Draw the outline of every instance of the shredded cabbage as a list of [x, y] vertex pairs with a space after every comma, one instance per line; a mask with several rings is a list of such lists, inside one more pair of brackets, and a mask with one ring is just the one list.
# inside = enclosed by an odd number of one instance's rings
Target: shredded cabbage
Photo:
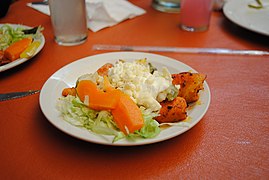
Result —
[[67, 97], [61, 97], [58, 102], [57, 107], [62, 114], [63, 119], [73, 125], [78, 127], [82, 127], [93, 132], [97, 134], [108, 135], [114, 135], [113, 143], [123, 138], [132, 139], [136, 137], [151, 138], [157, 136], [160, 132], [159, 123], [153, 119], [157, 114], [150, 113], [150, 112], [143, 108], [140, 108], [142, 112], [144, 120], [144, 126], [140, 130], [130, 134], [126, 135], [118, 129], [117, 124], [113, 121], [113, 117], [109, 111], [96, 111], [89, 108], [77, 97], [68, 95]]

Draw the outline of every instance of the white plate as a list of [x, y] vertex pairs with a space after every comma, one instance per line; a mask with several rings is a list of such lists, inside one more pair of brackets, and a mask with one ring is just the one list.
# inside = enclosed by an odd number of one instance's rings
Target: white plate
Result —
[[85, 129], [79, 128], [70, 124], [62, 119], [60, 113], [56, 108], [57, 101], [61, 94], [62, 90], [67, 87], [74, 87], [78, 77], [84, 74], [94, 72], [105, 63], [114, 63], [120, 59], [128, 60], [132, 61], [136, 59], [147, 58], [153, 65], [159, 69], [164, 66], [168, 68], [171, 73], [177, 73], [185, 71], [197, 72], [194, 69], [178, 61], [167, 57], [154, 54], [138, 52], [115, 52], [113, 53], [108, 53], [91, 56], [73, 62], [65, 66], [53, 74], [45, 83], [42, 88], [40, 95], [40, 105], [42, 111], [48, 120], [50, 122], [56, 127], [62, 131], [70, 135], [83, 140], [95, 143], [108, 145], [121, 146], [133, 146], [153, 143], [166, 140], [179, 135], [188, 130], [198, 123], [207, 111], [210, 103], [210, 92], [207, 82], [204, 83], [204, 90], [200, 91], [200, 98], [199, 103], [189, 110], [188, 109], [189, 122], [189, 127], [174, 126], [164, 129], [161, 132], [157, 137], [150, 139], [139, 139], [135, 141], [129, 141], [125, 139], [112, 143], [113, 137], [111, 136], [105, 136], [97, 135]]
[[269, 0], [262, 0], [263, 4], [267, 6], [266, 7], [262, 9], [256, 9], [248, 7], [248, 4], [255, 4], [255, 0], [230, 0], [225, 3], [225, 4], [223, 8], [224, 15], [230, 20], [236, 24], [242, 27], [255, 32], [265, 35], [269, 36]]
[[[0, 66], [0, 72], [10, 69], [23, 63], [27, 61], [33, 57], [42, 50], [43, 47], [45, 43], [45, 39], [42, 33], [40, 37], [40, 38], [35, 40], [39, 40], [41, 43], [34, 55], [30, 58], [20, 58], [7, 64]], [[28, 26], [23, 25], [13, 24], [9, 24], [10, 26], [14, 28], [19, 27], [27, 28], [28, 29], [33, 28]], [[4, 25], [5, 24], [0, 24], [0, 27]]]

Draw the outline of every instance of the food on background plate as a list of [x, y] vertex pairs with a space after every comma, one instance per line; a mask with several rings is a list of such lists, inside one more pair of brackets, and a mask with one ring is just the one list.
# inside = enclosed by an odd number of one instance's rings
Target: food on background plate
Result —
[[248, 4], [248, 7], [256, 9], [260, 9], [264, 8], [264, 6], [261, 0], [256, 0], [253, 2]]
[[11, 61], [13, 61], [19, 58], [21, 53], [32, 43], [32, 38], [30, 37], [26, 37], [28, 38], [25, 38], [21, 40], [15, 42], [8, 47], [4, 50], [4, 58], [6, 58]]
[[186, 120], [187, 116], [188, 103], [196, 102], [199, 98], [199, 91], [203, 89], [203, 83], [206, 78], [204, 74], [185, 72], [179, 72], [179, 74], [171, 74], [165, 66], [160, 71], [145, 59], [141, 59], [131, 62], [120, 60], [115, 65], [108, 63], [99, 68], [96, 72], [80, 76], [77, 81], [75, 87], [67, 88], [63, 89], [62, 94], [63, 97], [59, 98], [58, 105], [58, 109], [61, 113], [64, 120], [76, 126], [85, 128], [97, 134], [110, 135], [114, 135], [114, 142], [122, 138], [129, 138], [133, 139], [138, 137], [143, 138], [152, 138], [157, 136], [161, 132], [160, 125], [163, 123], [174, 123]]
[[39, 40], [43, 28], [40, 26], [32, 28], [26, 28], [22, 26], [14, 27], [8, 24], [4, 24], [4, 25], [0, 27], [0, 65], [3, 65], [11, 62], [21, 58], [28, 58], [32, 57], [35, 53], [40, 44], [41, 44]]

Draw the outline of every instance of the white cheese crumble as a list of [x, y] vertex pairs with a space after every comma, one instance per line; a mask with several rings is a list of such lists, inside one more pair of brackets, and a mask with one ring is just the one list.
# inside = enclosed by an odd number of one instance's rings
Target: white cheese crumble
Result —
[[138, 61], [130, 62], [123, 62], [119, 61], [114, 67], [110, 68], [108, 72], [108, 76], [112, 85], [113, 86], [119, 89], [130, 96], [139, 106], [143, 106], [151, 111], [159, 111], [161, 107], [160, 102], [166, 99], [168, 91], [166, 91], [172, 84], [172, 79], [170, 74], [167, 68], [162, 68], [162, 71], [154, 71], [153, 75], [150, 72], [150, 66], [146, 63], [142, 63]]

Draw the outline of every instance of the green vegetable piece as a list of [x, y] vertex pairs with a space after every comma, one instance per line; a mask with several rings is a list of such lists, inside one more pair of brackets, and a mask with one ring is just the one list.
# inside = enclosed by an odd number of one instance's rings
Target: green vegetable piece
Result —
[[262, 4], [261, 0], [255, 0], [258, 5], [248, 4], [248, 7], [256, 9], [260, 9], [264, 8], [263, 4]]

